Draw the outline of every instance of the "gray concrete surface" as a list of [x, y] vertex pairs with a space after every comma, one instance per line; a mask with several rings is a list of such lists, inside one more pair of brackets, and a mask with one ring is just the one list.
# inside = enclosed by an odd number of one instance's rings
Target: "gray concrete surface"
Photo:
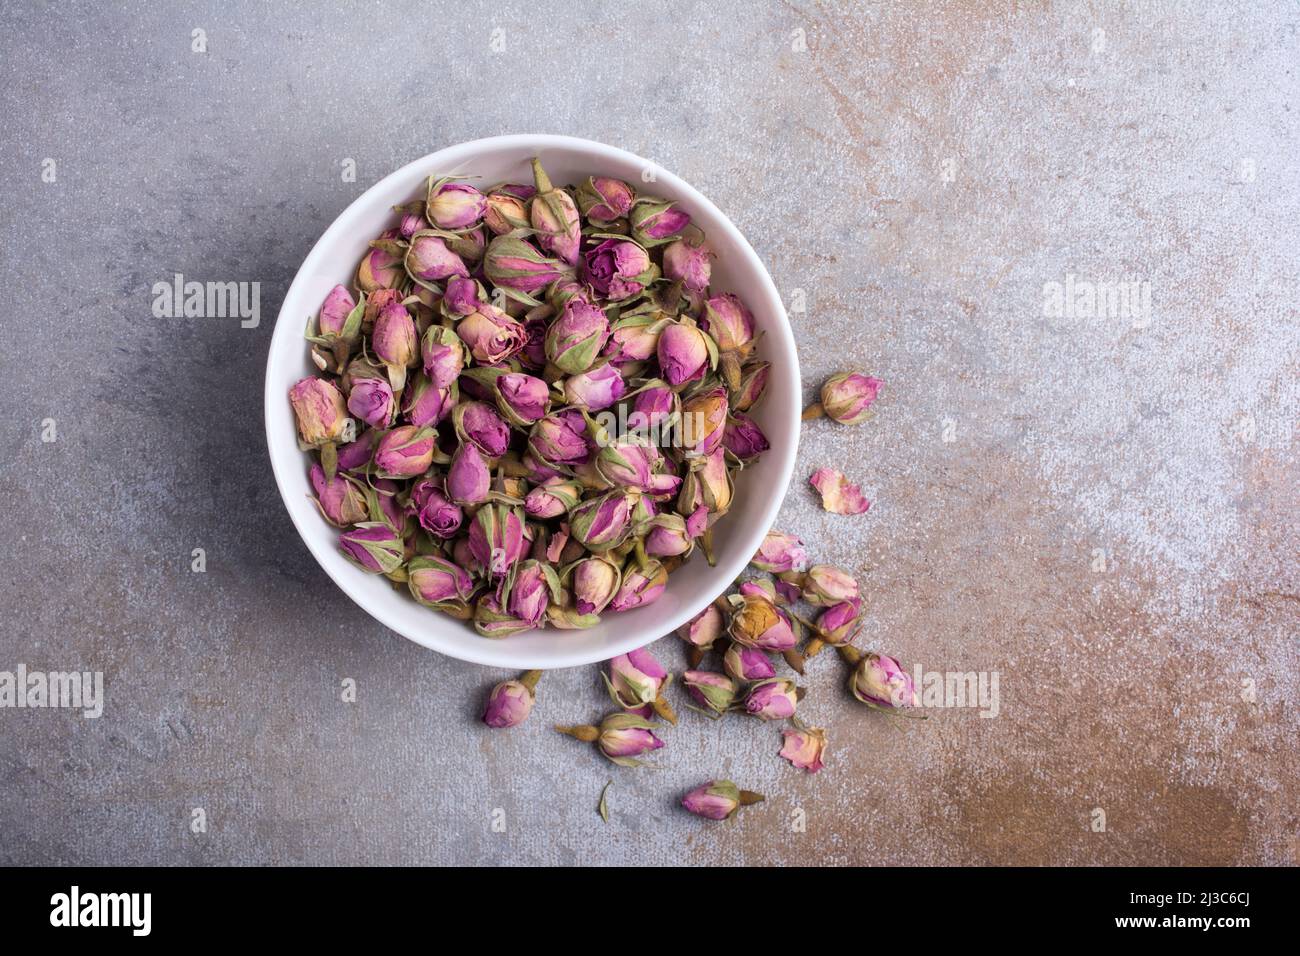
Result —
[[[1296, 863], [1298, 690], [1297, 333], [1300, 11], [1293, 4], [668, 4], [658, 19], [625, 3], [304, 5], [228, 3], [7, 5], [0, 14], [0, 239], [7, 293], [0, 498], [5, 504], [0, 669], [104, 671], [106, 712], [96, 721], [65, 711], [0, 709], [0, 863]], [[806, 715], [831, 733], [826, 770], [809, 778], [778, 759], [779, 733], [741, 720], [682, 720], [657, 771], [623, 771], [546, 726], [598, 716], [603, 696], [594, 667], [547, 675], [530, 725], [502, 734], [475, 722], [484, 689], [502, 675], [427, 653], [377, 625], [333, 587], [294, 534], [272, 482], [261, 427], [263, 360], [279, 300], [314, 239], [351, 199], [395, 167], [451, 142], [518, 130], [568, 132], [632, 149], [685, 176], [728, 212], [765, 257], [788, 301], [801, 289], [808, 308], [793, 316], [808, 388], [841, 367], [862, 367], [887, 381], [875, 421], [855, 430], [810, 423], [781, 525], [804, 536], [816, 556], [859, 572], [871, 604], [865, 643], [931, 670], [999, 673], [999, 717], [953, 708], [899, 726], [855, 706], [829, 653], [811, 666]], [[150, 287], [180, 271], [189, 279], [261, 282], [261, 321], [154, 318]], [[1044, 298], [1068, 277], [1147, 283], [1149, 313], [1098, 318], [1053, 316]], [[728, 825], [707, 825], [675, 809], [680, 792], [717, 774], [769, 795]], [[876, 507], [857, 519], [821, 514], [801, 478], [826, 464], [859, 479]], [[608, 825], [594, 813], [600, 787], [613, 778]], [[657, 647], [679, 669], [682, 652], [671, 638]], [[357, 703], [339, 700], [344, 678], [357, 681]], [[192, 549], [206, 550], [206, 573], [191, 572]]]

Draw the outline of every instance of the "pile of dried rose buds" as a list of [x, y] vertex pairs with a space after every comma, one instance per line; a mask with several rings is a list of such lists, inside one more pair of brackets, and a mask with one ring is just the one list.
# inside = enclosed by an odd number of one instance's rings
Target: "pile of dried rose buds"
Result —
[[425, 198], [398, 208], [400, 224], [371, 242], [350, 289], [340, 285], [329, 293], [307, 335], [318, 374], [295, 383], [290, 393], [301, 445], [319, 455], [309, 473], [321, 514], [342, 531], [340, 549], [360, 568], [406, 586], [418, 602], [472, 623], [484, 636], [501, 637], [544, 625], [578, 629], [596, 624], [602, 611], [623, 611], [652, 602], [664, 592], [668, 574], [699, 548], [711, 562], [711, 528], [731, 507], [735, 473], [768, 449], [767, 439], [747, 413], [763, 395], [770, 365], [755, 358], [755, 320], [737, 295], [710, 293], [711, 251], [685, 211], [616, 179], [591, 176], [575, 187], [557, 188], [534, 159], [533, 185], [501, 184], [485, 191], [451, 178], [430, 179]]

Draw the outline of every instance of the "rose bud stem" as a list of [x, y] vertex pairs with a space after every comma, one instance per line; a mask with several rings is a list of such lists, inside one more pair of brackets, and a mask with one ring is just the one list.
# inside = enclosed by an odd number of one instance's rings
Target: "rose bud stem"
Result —
[[862, 657], [862, 652], [851, 645], [844, 645], [837, 648], [842, 659], [851, 666], [857, 666]]
[[801, 676], [804, 674], [804, 668], [805, 656], [799, 652], [797, 648], [791, 648], [782, 652], [782, 655], [787, 664]]
[[732, 349], [721, 353], [719, 357], [719, 365], [725, 382], [732, 392], [738, 391], [741, 383], [741, 360], [739, 354]]
[[825, 646], [825, 641], [819, 637], [812, 637], [805, 647], [804, 654], [805, 661], [817, 655]]
[[654, 712], [661, 718], [674, 725], [677, 723], [677, 717], [672, 707], [661, 693], [655, 700], [652, 705]]
[[806, 421], [815, 419], [824, 416], [824, 409], [820, 402], [815, 402], [806, 408], [802, 414], [802, 420]]
[[337, 445], [332, 442], [324, 443], [320, 448], [320, 459], [326, 483], [332, 482], [336, 476], [337, 468]]
[[561, 725], [557, 725], [553, 728], [559, 732], [573, 737], [584, 742], [594, 742], [598, 737], [600, 732], [597, 727], [590, 725], [575, 725], [569, 726]]
[[715, 566], [716, 562], [712, 546], [712, 527], [702, 533], [699, 540], [700, 545], [709, 566], [711, 567]]
[[761, 794], [752, 791], [744, 790], [739, 790], [739, 802], [741, 806], [747, 806], [756, 804], [764, 801], [765, 797]]
[[519, 682], [530, 691], [534, 691], [537, 684], [543, 674], [543, 670], [531, 670], [526, 672], [519, 678]]
[[704, 648], [696, 646], [691, 646], [688, 652], [688, 669], [694, 670], [698, 668], [702, 661], [706, 652]]

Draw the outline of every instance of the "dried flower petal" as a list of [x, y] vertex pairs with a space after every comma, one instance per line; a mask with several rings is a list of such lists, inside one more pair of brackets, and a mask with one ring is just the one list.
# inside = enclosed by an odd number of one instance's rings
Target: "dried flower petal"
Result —
[[851, 482], [839, 471], [828, 468], [820, 468], [811, 476], [810, 482], [821, 496], [823, 508], [828, 512], [849, 515], [866, 513], [871, 503], [863, 496], [859, 487]]

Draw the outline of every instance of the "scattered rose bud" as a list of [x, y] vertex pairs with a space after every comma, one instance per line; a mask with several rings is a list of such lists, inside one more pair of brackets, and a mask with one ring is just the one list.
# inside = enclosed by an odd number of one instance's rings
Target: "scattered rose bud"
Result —
[[796, 536], [777, 531], [768, 531], [758, 551], [751, 560], [752, 564], [760, 570], [772, 573], [793, 572], [804, 572], [808, 566], [808, 556], [802, 541]]
[[[859, 657], [850, 680], [850, 688], [854, 696], [860, 701], [874, 707], [888, 710], [920, 706], [920, 701], [914, 689], [912, 677], [904, 671], [896, 660], [888, 656], [869, 653]], [[852, 647], [843, 649], [852, 652]], [[850, 659], [856, 655], [848, 654]]]
[[794, 715], [798, 697], [798, 691], [792, 680], [781, 678], [773, 678], [756, 683], [751, 687], [745, 699], [744, 706], [747, 713], [765, 720], [779, 720], [786, 719]]
[[431, 325], [426, 331], [421, 339], [420, 348], [424, 371], [436, 388], [446, 388], [455, 382], [464, 368], [467, 351], [463, 341], [455, 331], [441, 326]]
[[739, 605], [733, 615], [728, 632], [734, 641], [744, 646], [779, 653], [794, 647], [797, 642], [790, 624], [780, 613], [772, 601], [763, 595], [751, 594], [739, 599]]
[[737, 695], [737, 689], [733, 680], [725, 675], [703, 671], [690, 670], [683, 673], [682, 681], [692, 698], [705, 710], [715, 715], [725, 714], [731, 707]]
[[652, 732], [653, 725], [645, 719], [634, 714], [623, 712], [609, 714], [598, 727], [588, 725], [556, 726], [557, 731], [587, 742], [595, 742], [602, 754], [615, 763], [624, 766], [639, 766], [642, 762], [635, 758], [665, 746]]
[[783, 729], [784, 744], [779, 755], [787, 760], [795, 767], [814, 774], [823, 767], [823, 755], [826, 745], [826, 735], [824, 729], [804, 726], [798, 723], [794, 729]]
[[815, 565], [809, 569], [803, 580], [802, 588], [804, 600], [816, 607], [829, 607], [842, 602], [857, 601], [859, 594], [858, 584], [853, 577], [841, 569], [828, 565]]
[[446, 497], [438, 482], [427, 478], [417, 482], [411, 491], [410, 504], [420, 526], [434, 536], [443, 539], [452, 538], [460, 528], [463, 520], [462, 509]]
[[858, 373], [840, 373], [827, 380], [821, 389], [821, 402], [810, 406], [803, 414], [805, 420], [815, 418], [823, 414], [842, 424], [859, 424], [870, 417], [869, 408], [875, 401], [883, 381]]
[[818, 618], [816, 624], [818, 636], [810, 640], [805, 652], [805, 657], [815, 656], [825, 645], [842, 646], [851, 642], [859, 627], [860, 603], [857, 598], [837, 603], [825, 609]]
[[517, 680], [504, 681], [494, 686], [490, 692], [482, 720], [487, 726], [498, 729], [516, 726], [524, 722], [531, 712], [535, 702], [535, 687], [543, 672], [535, 670], [526, 673]]
[[740, 789], [730, 780], [713, 780], [693, 790], [684, 796], [681, 802], [683, 807], [694, 815], [714, 820], [723, 820], [732, 816], [739, 808], [764, 801], [763, 795]]
[[725, 625], [722, 614], [715, 605], [711, 604], [703, 611], [677, 630], [678, 636], [693, 647], [703, 650], [711, 649], [723, 632]]
[[615, 657], [609, 661], [609, 675], [606, 679], [607, 688], [614, 703], [625, 710], [637, 711], [648, 707], [672, 723], [676, 722], [675, 714], [664, 699], [663, 692], [671, 681], [671, 677], [649, 651], [643, 648]]
[[482, 365], [495, 365], [505, 361], [522, 349], [526, 343], [526, 335], [522, 325], [505, 313], [490, 305], [484, 304], [475, 312], [466, 317], [457, 325], [456, 332], [469, 349], [474, 360]]
[[863, 514], [869, 509], [870, 503], [863, 495], [859, 487], [851, 482], [839, 471], [827, 468], [820, 468], [811, 476], [810, 482], [821, 496], [823, 508], [829, 512], [848, 515]]
[[736, 642], [732, 642], [723, 656], [724, 670], [736, 681], [753, 682], [766, 680], [776, 676], [775, 665], [765, 652], [757, 648], [748, 647]]
[[[515, 230], [529, 228], [530, 224], [527, 206], [527, 201], [535, 190], [531, 187], [501, 187], [488, 193], [486, 197], [485, 223], [495, 235], [505, 235]], [[521, 195], [511, 190], [527, 190], [527, 195]]]

